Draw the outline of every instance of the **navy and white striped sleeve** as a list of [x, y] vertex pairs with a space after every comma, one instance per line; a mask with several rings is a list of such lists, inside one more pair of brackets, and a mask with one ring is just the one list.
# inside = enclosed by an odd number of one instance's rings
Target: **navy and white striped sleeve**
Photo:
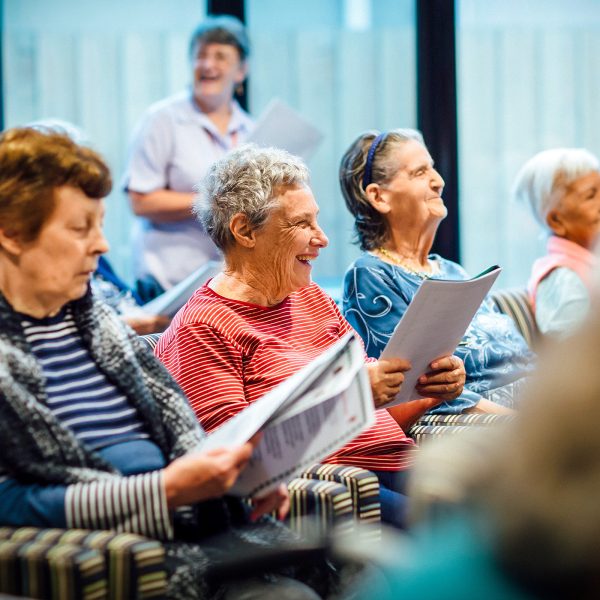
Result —
[[68, 527], [94, 529], [108, 529], [120, 532], [134, 533], [161, 540], [173, 540], [173, 529], [162, 478], [162, 470], [121, 478], [117, 477], [95, 482], [74, 484], [67, 487], [65, 499], [66, 522]]

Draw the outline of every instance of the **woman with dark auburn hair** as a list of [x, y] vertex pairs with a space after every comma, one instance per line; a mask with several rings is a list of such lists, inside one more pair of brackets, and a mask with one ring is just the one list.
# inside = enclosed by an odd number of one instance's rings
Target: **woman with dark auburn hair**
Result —
[[[315, 592], [300, 582], [275, 575], [268, 581], [245, 582], [245, 586], [210, 588], [203, 575], [224, 550], [208, 539], [222, 533], [225, 547], [250, 548], [272, 546], [289, 539], [290, 531], [264, 514], [276, 509], [282, 517], [290, 504], [284, 488], [258, 500], [252, 512], [238, 499], [225, 496], [251, 456], [255, 439], [239, 447], [202, 452], [196, 449], [205, 436], [180, 389], [141, 339], [108, 307], [94, 298], [88, 285], [101, 255], [109, 249], [102, 231], [104, 201], [111, 188], [110, 171], [99, 155], [62, 134], [23, 128], [5, 131], [0, 137], [0, 399], [0, 525], [96, 529], [135, 533], [162, 540], [167, 550], [168, 598], [236, 597], [234, 589], [249, 598], [284, 597], [315, 599]], [[325, 564], [315, 564], [307, 576], [327, 590], [329, 569]], [[252, 520], [260, 519], [262, 527], [245, 528]]]
[[[344, 277], [343, 314], [363, 339], [369, 356], [377, 358], [383, 350], [423, 279], [466, 279], [467, 275], [460, 265], [430, 253], [439, 224], [446, 217], [447, 211], [442, 199], [444, 181], [433, 165], [433, 161], [418, 130], [397, 129], [381, 133], [371, 131], [361, 134], [350, 146], [341, 160], [339, 175], [341, 188], [347, 207], [354, 217], [358, 242], [364, 253], [349, 268]], [[510, 412], [526, 375], [532, 370], [534, 356], [508, 316], [502, 315], [489, 299], [482, 304], [455, 353], [464, 362], [467, 377], [463, 393], [432, 408], [431, 413], [459, 413], [467, 411], [499, 413]]]
[[192, 33], [189, 49], [192, 83], [189, 89], [152, 105], [142, 117], [136, 129], [124, 182], [134, 212], [138, 217], [137, 243], [135, 274], [139, 282], [138, 291], [145, 302], [178, 283], [208, 261], [220, 258], [219, 251], [191, 213], [194, 187], [213, 162], [246, 139], [253, 125], [249, 115], [242, 109], [234, 98], [235, 92], [243, 86], [248, 71], [249, 40], [243, 24], [234, 16], [221, 15], [208, 17]]

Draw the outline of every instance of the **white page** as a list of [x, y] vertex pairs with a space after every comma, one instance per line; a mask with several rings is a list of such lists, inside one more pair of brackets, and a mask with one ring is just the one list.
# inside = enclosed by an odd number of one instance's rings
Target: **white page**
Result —
[[322, 375], [327, 368], [350, 344], [356, 345], [357, 341], [351, 333], [345, 336], [339, 341], [299, 371], [282, 382], [263, 396], [209, 434], [200, 445], [200, 450], [208, 450], [221, 447], [233, 447], [243, 444], [262, 428], [265, 423], [277, 413], [283, 410], [311, 388], [311, 384]]
[[262, 430], [264, 435], [254, 452], [253, 457], [230, 493], [241, 495], [265, 494], [300, 472], [309, 465], [321, 460], [345, 444], [374, 422], [374, 408], [369, 380], [365, 368], [362, 348], [353, 334], [349, 334], [322, 355], [209, 435], [199, 447], [202, 451], [214, 448], [241, 445], [257, 431]]
[[298, 475], [309, 466], [322, 460], [345, 445], [376, 421], [369, 378], [364, 365], [364, 359], [361, 355], [362, 365], [351, 379], [347, 387], [333, 395], [325, 394], [321, 402], [310, 407], [285, 419], [281, 418], [275, 423], [269, 423], [264, 429], [263, 437], [254, 451], [253, 456], [233, 487], [231, 493], [243, 496], [261, 496], [273, 490], [279, 485]]
[[255, 126], [246, 141], [251, 142], [263, 147], [275, 147], [283, 149], [306, 160], [312, 156], [320, 144], [324, 136], [320, 131], [299, 113], [279, 99], [274, 99], [268, 105], [259, 118]]
[[386, 408], [421, 397], [415, 389], [419, 376], [428, 371], [430, 363], [437, 358], [453, 353], [469, 325], [473, 317], [501, 271], [500, 267], [495, 267], [474, 278], [464, 281], [436, 280], [434, 279], [424, 280], [395, 329], [388, 343], [382, 353], [380, 358], [405, 358], [411, 362], [412, 368], [407, 372], [401, 389], [393, 401], [385, 405]]
[[169, 317], [173, 317], [199, 287], [222, 270], [222, 263], [217, 261], [209, 261], [192, 273], [182, 281], [151, 301], [141, 307], [142, 314], [157, 315], [165, 315]]

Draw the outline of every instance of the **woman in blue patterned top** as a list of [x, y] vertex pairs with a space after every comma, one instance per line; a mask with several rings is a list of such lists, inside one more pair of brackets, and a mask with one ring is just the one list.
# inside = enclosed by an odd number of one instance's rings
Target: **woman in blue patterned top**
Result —
[[[360, 135], [342, 157], [340, 169], [340, 185], [348, 208], [354, 217], [358, 243], [364, 252], [347, 270], [344, 281], [343, 308], [344, 315], [363, 339], [369, 356], [378, 358], [424, 278], [451, 279], [467, 279], [468, 275], [461, 266], [430, 252], [439, 224], [446, 216], [447, 210], [441, 197], [444, 184], [418, 131], [398, 128], [385, 133], [369, 132]], [[479, 309], [455, 353], [464, 361], [467, 377], [464, 393], [456, 399], [439, 404], [432, 412], [440, 413], [483, 412], [501, 413], [510, 412], [524, 377], [532, 370], [534, 356], [510, 319], [499, 312], [488, 298]]]

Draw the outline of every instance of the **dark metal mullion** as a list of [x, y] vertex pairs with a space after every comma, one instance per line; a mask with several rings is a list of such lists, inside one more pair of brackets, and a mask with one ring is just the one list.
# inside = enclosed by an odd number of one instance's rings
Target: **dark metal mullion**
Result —
[[[206, 0], [206, 11], [208, 15], [228, 14], [237, 17], [242, 23], [246, 23], [245, 14], [245, 4], [244, 0]], [[248, 104], [248, 95], [247, 91], [248, 87], [248, 83], [246, 79], [242, 93], [236, 93], [236, 98], [243, 109], [247, 110]]]
[[439, 228], [433, 250], [445, 257], [458, 262], [460, 258], [458, 178], [457, 92], [456, 79], [455, 24], [455, 0], [415, 0], [417, 11], [417, 115], [418, 125], [438, 169], [445, 181], [444, 200], [448, 210], [448, 215]]

